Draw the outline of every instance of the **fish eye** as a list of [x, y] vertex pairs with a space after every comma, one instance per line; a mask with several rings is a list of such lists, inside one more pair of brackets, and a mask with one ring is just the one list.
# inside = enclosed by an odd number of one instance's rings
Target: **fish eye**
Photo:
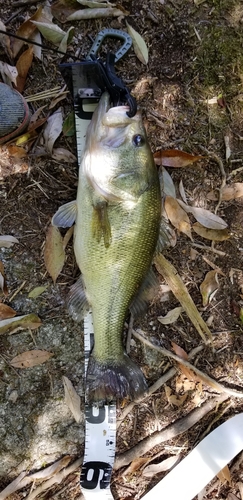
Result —
[[139, 147], [143, 146], [145, 143], [145, 139], [142, 135], [138, 134], [136, 135], [134, 135], [132, 141], [134, 145], [134, 146]]

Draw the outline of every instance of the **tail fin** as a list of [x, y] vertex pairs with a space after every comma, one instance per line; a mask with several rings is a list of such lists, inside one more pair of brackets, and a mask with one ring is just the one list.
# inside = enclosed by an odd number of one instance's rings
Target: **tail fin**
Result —
[[93, 356], [91, 355], [88, 366], [86, 382], [86, 398], [89, 403], [97, 403], [101, 405], [117, 400], [122, 400], [126, 398], [133, 400], [137, 398], [147, 390], [147, 384], [143, 374], [139, 367], [124, 352], [124, 355], [120, 361], [102, 363]]

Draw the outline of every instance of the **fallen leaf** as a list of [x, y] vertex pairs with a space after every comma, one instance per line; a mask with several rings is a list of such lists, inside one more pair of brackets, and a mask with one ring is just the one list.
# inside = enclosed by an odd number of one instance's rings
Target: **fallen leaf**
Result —
[[67, 49], [67, 47], [71, 42], [73, 38], [74, 34], [74, 27], [70, 27], [69, 29], [64, 36], [59, 45], [58, 50], [64, 53], [66, 53]]
[[218, 276], [218, 270], [210, 270], [206, 275], [203, 282], [201, 283], [200, 288], [200, 292], [202, 296], [203, 302], [203, 306], [205, 306], [209, 304], [219, 287]]
[[160, 178], [161, 188], [161, 192], [165, 194], [174, 198], [176, 198], [176, 191], [174, 183], [171, 176], [170, 175], [167, 170], [163, 167], [162, 166]]
[[19, 368], [29, 368], [42, 364], [48, 360], [53, 356], [53, 353], [43, 350], [34, 349], [36, 350], [26, 351], [16, 356], [12, 359], [10, 363], [12, 367]]
[[150, 478], [159, 473], [162, 472], [169, 470], [173, 467], [180, 461], [181, 457], [181, 455], [175, 455], [177, 456], [172, 456], [168, 458], [157, 464], [152, 464], [147, 466], [143, 471], [143, 476], [147, 477], [151, 477]]
[[5, 275], [4, 266], [2, 262], [0, 260], [0, 288], [3, 292], [6, 297], [8, 294], [7, 283], [6, 285]]
[[141, 469], [142, 466], [147, 463], [150, 459], [150, 457], [140, 457], [133, 460], [128, 468], [124, 471], [122, 475], [125, 476], [133, 473]]
[[17, 67], [18, 74], [16, 82], [16, 88], [21, 94], [25, 86], [25, 84], [29, 69], [31, 66], [33, 59], [33, 48], [31, 45], [26, 51], [21, 54], [16, 64], [16, 69]]
[[30, 478], [34, 480], [45, 480], [53, 476], [57, 473], [62, 469], [68, 465], [71, 459], [71, 456], [67, 455], [62, 458], [54, 463], [50, 466], [46, 467], [46, 468], [29, 475], [28, 478]]
[[1, 236], [0, 237], [0, 247], [10, 248], [14, 243], [19, 243], [19, 241], [14, 237], [10, 235], [3, 235]]
[[241, 482], [237, 482], [237, 486], [238, 486], [241, 497], [241, 500], [243, 500], [243, 483]]
[[214, 241], [223, 241], [230, 238], [230, 233], [228, 229], [209, 229], [197, 222], [198, 223], [196, 223], [192, 225], [192, 229], [200, 236], [206, 239], [208, 239]]
[[128, 33], [131, 37], [132, 38], [134, 51], [137, 57], [144, 65], [148, 65], [148, 49], [146, 44], [144, 40], [140, 34], [131, 26], [126, 22], [126, 25]]
[[74, 226], [71, 226], [67, 231], [64, 237], [63, 238], [63, 249], [65, 250], [66, 247], [70, 240], [73, 235], [74, 230]]
[[37, 133], [35, 130], [31, 130], [31, 131], [26, 132], [20, 136], [15, 140], [16, 145], [18, 146], [27, 144], [27, 143], [39, 135]]
[[[13, 55], [10, 42], [10, 39], [8, 35], [4, 35], [3, 33], [0, 33], [0, 43], [4, 49], [6, 53], [10, 59], [13, 59]], [[6, 32], [6, 28], [3, 22], [0, 19], [0, 30]]]
[[[37, 21], [42, 19], [42, 11], [43, 11], [42, 7], [38, 7], [40, 8], [28, 19], [19, 27], [16, 33], [16, 35], [17, 35], [26, 39], [27, 39], [31, 38], [34, 33], [36, 29], [35, 25], [30, 21]], [[15, 58], [24, 44], [25, 42], [14, 37], [12, 45], [12, 49], [14, 57]]]
[[170, 221], [179, 231], [185, 233], [192, 241], [190, 220], [185, 212], [180, 206], [177, 200], [170, 196], [166, 196], [164, 205], [167, 216]]
[[71, 111], [65, 119], [63, 125], [63, 132], [64, 136], [69, 137], [73, 136], [75, 133], [75, 116], [74, 111]]
[[210, 229], [224, 229], [227, 227], [227, 223], [221, 218], [208, 210], [198, 207], [192, 207], [188, 205], [186, 205], [183, 201], [179, 200], [177, 200], [180, 205], [186, 212], [191, 213], [198, 222], [204, 226]]
[[223, 485], [226, 481], [230, 484], [232, 483], [231, 478], [230, 470], [227, 464], [224, 468], [219, 471], [217, 475], [220, 480], [222, 483]]
[[202, 339], [207, 342], [205, 335], [206, 334], [211, 341], [212, 337], [210, 330], [198, 311], [185, 285], [181, 279], [177, 271], [173, 265], [160, 253], [155, 257], [154, 262], [157, 270], [164, 278], [174, 294], [181, 304], [183, 308], [194, 325]]
[[62, 112], [62, 108], [59, 108], [56, 112], [51, 115], [47, 120], [47, 123], [44, 130], [43, 137], [44, 137], [46, 150], [51, 154], [52, 154], [53, 146], [57, 138], [58, 138], [62, 131], [63, 119]]
[[171, 149], [173, 150], [161, 150], [154, 153], [154, 159], [156, 164], [159, 165], [166, 166], [164, 167], [182, 168], [186, 166], [190, 166], [195, 162], [203, 158], [202, 156], [195, 156], [179, 150], [175, 150]]
[[67, 17], [66, 21], [80, 20], [85, 19], [94, 19], [110, 17], [117, 17], [124, 16], [125, 13], [121, 10], [117, 8], [113, 8], [107, 7], [109, 8], [98, 8], [90, 9], [90, 8], [79, 10], [75, 12]]
[[[222, 190], [222, 201], [228, 201], [236, 199], [243, 196], [243, 183], [234, 183], [229, 186], [225, 186]], [[213, 191], [211, 191], [207, 196], [208, 199], [213, 201], [217, 201], [218, 199], [218, 195]]]
[[17, 314], [15, 310], [14, 310], [9, 306], [3, 303], [0, 303], [0, 320], [12, 318]]
[[189, 359], [188, 356], [188, 355], [185, 350], [178, 345], [174, 342], [171, 342], [172, 348], [176, 355], [187, 361]]
[[16, 67], [14, 66], [12, 66], [4, 62], [0, 61], [0, 72], [2, 76], [3, 82], [8, 85], [11, 85], [12, 82], [15, 86], [17, 84], [17, 80], [18, 72]]
[[105, 8], [109, 6], [113, 7], [115, 5], [108, 2], [103, 2], [90, 0], [77, 0], [80, 5], [86, 6], [90, 8], [98, 8], [103, 7]]
[[36, 298], [40, 296], [48, 287], [48, 285], [44, 286], [40, 286], [36, 287], [32, 290], [29, 292], [28, 297], [31, 298], [35, 299]]
[[77, 161], [77, 157], [72, 153], [68, 150], [63, 148], [53, 148], [52, 154], [52, 158], [59, 162], [64, 161], [70, 163], [74, 163]]
[[63, 246], [63, 239], [59, 230], [57, 227], [50, 225], [47, 232], [45, 246], [44, 255], [45, 265], [48, 272], [52, 278], [55, 284], [57, 278], [61, 271], [63, 267], [65, 260], [65, 254]]
[[[73, 27], [69, 28], [68, 32], [63, 31], [59, 26], [53, 23], [47, 23], [36, 21], [32, 21], [32, 22], [38, 29], [41, 33], [43, 37], [47, 40], [51, 42], [55, 45], [60, 45], [64, 39], [65, 37], [65, 48], [67, 48], [67, 43], [71, 41], [74, 32], [74, 28]], [[62, 48], [58, 47], [64, 52], [66, 52], [66, 50], [64, 50], [64, 44]]]
[[183, 185], [183, 181], [181, 180], [180, 179], [179, 188], [179, 192], [183, 201], [184, 201], [184, 203], [188, 204], [187, 201], [185, 190]]
[[187, 398], [188, 394], [178, 395], [173, 395], [170, 387], [165, 385], [164, 387], [167, 400], [170, 405], [175, 405], [173, 406], [180, 407], [184, 403]]
[[180, 306], [181, 307], [177, 307], [171, 310], [164, 316], [160, 316], [157, 318], [161, 324], [166, 325], [174, 323], [178, 318], [183, 310], [184, 309]]
[[4, 334], [4, 333], [8, 332], [8, 334], [12, 334], [20, 330], [25, 330], [29, 328], [31, 329], [35, 329], [39, 327], [42, 323], [39, 317], [35, 314], [31, 313], [26, 315], [20, 316], [16, 316], [13, 318], [0, 321], [0, 334]]
[[13, 493], [19, 489], [22, 481], [26, 476], [26, 472], [24, 471], [25, 472], [21, 472], [19, 476], [14, 480], [5, 488], [0, 492], [0, 500], [7, 500]]
[[76, 422], [79, 423], [82, 421], [82, 414], [80, 406], [81, 404], [81, 400], [79, 395], [78, 395], [71, 382], [67, 377], [63, 376], [62, 378], [63, 380], [65, 396], [65, 401], [71, 412]]
[[51, 5], [51, 9], [52, 13], [56, 19], [62, 23], [66, 21], [68, 16], [77, 11], [80, 7], [79, 3], [75, 0], [57, 0], [56, 2]]
[[9, 144], [11, 145], [7, 145], [7, 149], [9, 153], [10, 156], [17, 158], [23, 158], [27, 156], [27, 151], [23, 148], [15, 145]]
[[42, 41], [40, 32], [37, 30], [35, 30], [31, 37], [29, 39], [32, 43], [33, 41], [33, 52], [35, 57], [42, 61]]

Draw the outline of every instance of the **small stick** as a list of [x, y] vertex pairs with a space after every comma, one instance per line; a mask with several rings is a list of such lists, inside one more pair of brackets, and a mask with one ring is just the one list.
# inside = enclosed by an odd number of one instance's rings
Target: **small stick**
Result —
[[194, 247], [207, 250], [217, 254], [221, 256], [225, 256], [226, 254], [225, 252], [221, 251], [209, 246], [205, 245], [198, 244], [194, 243], [192, 243], [192, 247], [193, 245]]
[[142, 330], [136, 331], [133, 330], [133, 335], [151, 348], [161, 352], [163, 355], [173, 359], [191, 370], [206, 384], [214, 388], [217, 392], [224, 393], [228, 394], [235, 397], [243, 398], [243, 393], [224, 386], [207, 375], [190, 363], [182, 358], [171, 352], [166, 349], [160, 347], [153, 344], [141, 334]]
[[127, 465], [135, 459], [149, 452], [152, 448], [178, 436], [178, 435], [182, 434], [188, 430], [218, 405], [228, 399], [228, 394], [222, 394], [219, 396], [211, 399], [199, 408], [197, 408], [181, 419], [170, 425], [161, 431], [157, 431], [141, 441], [131, 449], [117, 456], [114, 466], [114, 470], [116, 470]]

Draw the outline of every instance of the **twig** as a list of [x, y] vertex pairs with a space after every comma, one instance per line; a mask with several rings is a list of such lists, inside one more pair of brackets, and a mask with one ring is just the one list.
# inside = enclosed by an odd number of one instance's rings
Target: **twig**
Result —
[[12, 6], [15, 7], [31, 5], [36, 3], [40, 0], [17, 0], [14, 2], [12, 2]]
[[175, 422], [174, 424], [170, 425], [161, 431], [157, 431], [140, 442], [135, 446], [117, 457], [114, 466], [114, 470], [116, 470], [127, 465], [135, 459], [142, 456], [156, 446], [164, 442], [174, 438], [188, 430], [206, 415], [215, 408], [215, 406], [223, 402], [228, 398], [228, 394], [223, 394], [208, 401], [202, 406], [194, 410], [185, 417]]
[[[129, 404], [125, 407], [119, 418], [117, 420], [117, 431], [120, 426], [122, 422], [126, 417], [132, 410], [134, 406], [142, 402], [147, 399], [155, 392], [159, 389], [169, 380], [177, 373], [177, 369], [173, 367], [174, 368], [171, 368], [156, 381], [153, 385], [149, 387], [148, 391], [142, 396]], [[204, 349], [204, 345], [199, 345], [191, 351], [188, 355], [189, 359], [191, 359], [198, 353]]]
[[217, 254], [221, 256], [223, 256], [228, 255], [225, 252], [218, 250], [213, 247], [212, 247], [205, 245], [198, 244], [194, 243], [191, 243], [191, 245], [197, 248], [203, 249], [204, 251], [204, 249], [212, 252]]
[[156, 350], [165, 356], [171, 358], [193, 371], [197, 375], [199, 376], [202, 381], [212, 387], [217, 391], [221, 393], [225, 393], [235, 397], [243, 398], [243, 392], [238, 392], [234, 390], [224, 386], [207, 375], [190, 363], [182, 358], [171, 352], [166, 349], [160, 347], [153, 344], [139, 332], [143, 333], [142, 330], [133, 331], [133, 335], [151, 348]]
[[70, 466], [64, 469], [54, 476], [47, 481], [43, 483], [39, 486], [28, 496], [28, 500], [32, 500], [36, 498], [37, 496], [45, 491], [55, 484], [57, 483], [61, 483], [62, 480], [70, 474], [74, 472], [78, 467], [82, 465], [83, 461], [83, 458], [79, 458]]

